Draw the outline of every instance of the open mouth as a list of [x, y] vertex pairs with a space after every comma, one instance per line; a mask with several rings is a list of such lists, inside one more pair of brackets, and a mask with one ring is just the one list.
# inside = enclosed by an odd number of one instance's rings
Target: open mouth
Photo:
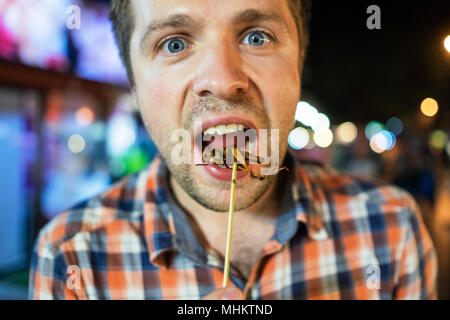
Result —
[[[202, 163], [197, 163], [196, 166], [204, 166], [206, 173], [218, 180], [227, 181], [231, 180], [233, 164], [236, 163], [237, 168], [236, 177], [237, 180], [241, 179], [248, 175], [253, 179], [264, 180], [268, 174], [263, 174], [261, 169], [271, 164], [270, 160], [258, 157], [259, 137], [254, 125], [250, 122], [236, 117], [229, 117], [225, 119], [220, 119], [209, 120], [203, 123], [199, 131], [196, 131], [194, 141], [197, 150], [201, 151]], [[277, 172], [284, 170], [289, 170], [285, 167], [277, 169]]]
[[237, 123], [232, 123], [213, 125], [206, 128], [195, 137], [196, 146], [201, 150], [203, 163], [207, 165], [215, 165], [223, 169], [230, 169], [234, 160], [232, 150], [235, 149], [239, 150], [240, 154], [244, 155], [245, 162], [248, 164], [251, 159], [252, 152], [256, 152], [257, 133], [255, 129], [243, 123], [235, 122]]

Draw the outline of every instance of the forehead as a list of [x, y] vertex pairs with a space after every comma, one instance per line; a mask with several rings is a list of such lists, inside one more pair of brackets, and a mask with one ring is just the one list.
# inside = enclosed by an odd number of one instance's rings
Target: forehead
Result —
[[288, 28], [295, 27], [295, 23], [289, 9], [288, 0], [194, 0], [132, 0], [135, 17], [135, 25], [136, 29], [145, 28], [150, 21], [160, 20], [171, 15], [188, 15], [201, 21], [206, 25], [233, 23], [237, 15], [247, 10], [253, 10], [276, 15], [284, 20]]

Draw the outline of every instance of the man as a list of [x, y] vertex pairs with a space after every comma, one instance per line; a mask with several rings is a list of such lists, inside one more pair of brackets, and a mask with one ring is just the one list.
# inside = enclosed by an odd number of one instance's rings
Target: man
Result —
[[[100, 195], [58, 216], [41, 231], [33, 259], [31, 272], [30, 297], [37, 299], [388, 299], [436, 299], [436, 254], [415, 203], [409, 195], [399, 189], [346, 176], [313, 164], [299, 163], [287, 152], [287, 137], [294, 124], [295, 109], [300, 97], [301, 74], [307, 41], [306, 21], [308, 4], [299, 0], [193, 0], [189, 1], [177, 0], [114, 0], [110, 12], [115, 34], [144, 123], [161, 154], [142, 172], [127, 178]], [[195, 137], [215, 136], [215, 141], [239, 129], [269, 130], [271, 137], [278, 135], [272, 153], [280, 155], [272, 162], [285, 164], [290, 170], [266, 176], [264, 180], [253, 179], [246, 171], [238, 171], [236, 190], [229, 289], [220, 289], [223, 275], [230, 186], [231, 170], [216, 165], [198, 166], [193, 161], [180, 163], [174, 160], [174, 150], [180, 142], [172, 139], [173, 133], [182, 128]], [[202, 153], [203, 144], [188, 140], [194, 154]], [[249, 163], [249, 168], [260, 174], [263, 165]], [[265, 140], [259, 132], [256, 139]]]

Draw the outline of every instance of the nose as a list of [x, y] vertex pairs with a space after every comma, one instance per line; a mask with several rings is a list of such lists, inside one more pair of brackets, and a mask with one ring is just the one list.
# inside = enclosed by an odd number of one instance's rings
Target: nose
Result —
[[227, 45], [226, 40], [220, 40], [216, 38], [204, 51], [201, 56], [193, 83], [193, 91], [201, 97], [211, 95], [224, 99], [228, 98], [237, 93], [241, 93], [247, 91], [249, 84], [249, 80], [242, 69], [242, 60], [239, 51], [231, 45]]

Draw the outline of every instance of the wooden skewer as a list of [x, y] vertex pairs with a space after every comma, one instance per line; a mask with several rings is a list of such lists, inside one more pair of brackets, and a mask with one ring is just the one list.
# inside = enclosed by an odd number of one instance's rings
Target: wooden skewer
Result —
[[223, 287], [226, 288], [228, 284], [229, 273], [230, 263], [231, 241], [234, 210], [234, 200], [236, 181], [237, 166], [236, 153], [240, 153], [235, 149], [233, 151], [235, 156], [234, 158], [232, 171], [232, 175], [230, 195], [230, 199], [228, 219], [228, 224], [227, 237], [226, 248], [225, 261], [224, 270]]

